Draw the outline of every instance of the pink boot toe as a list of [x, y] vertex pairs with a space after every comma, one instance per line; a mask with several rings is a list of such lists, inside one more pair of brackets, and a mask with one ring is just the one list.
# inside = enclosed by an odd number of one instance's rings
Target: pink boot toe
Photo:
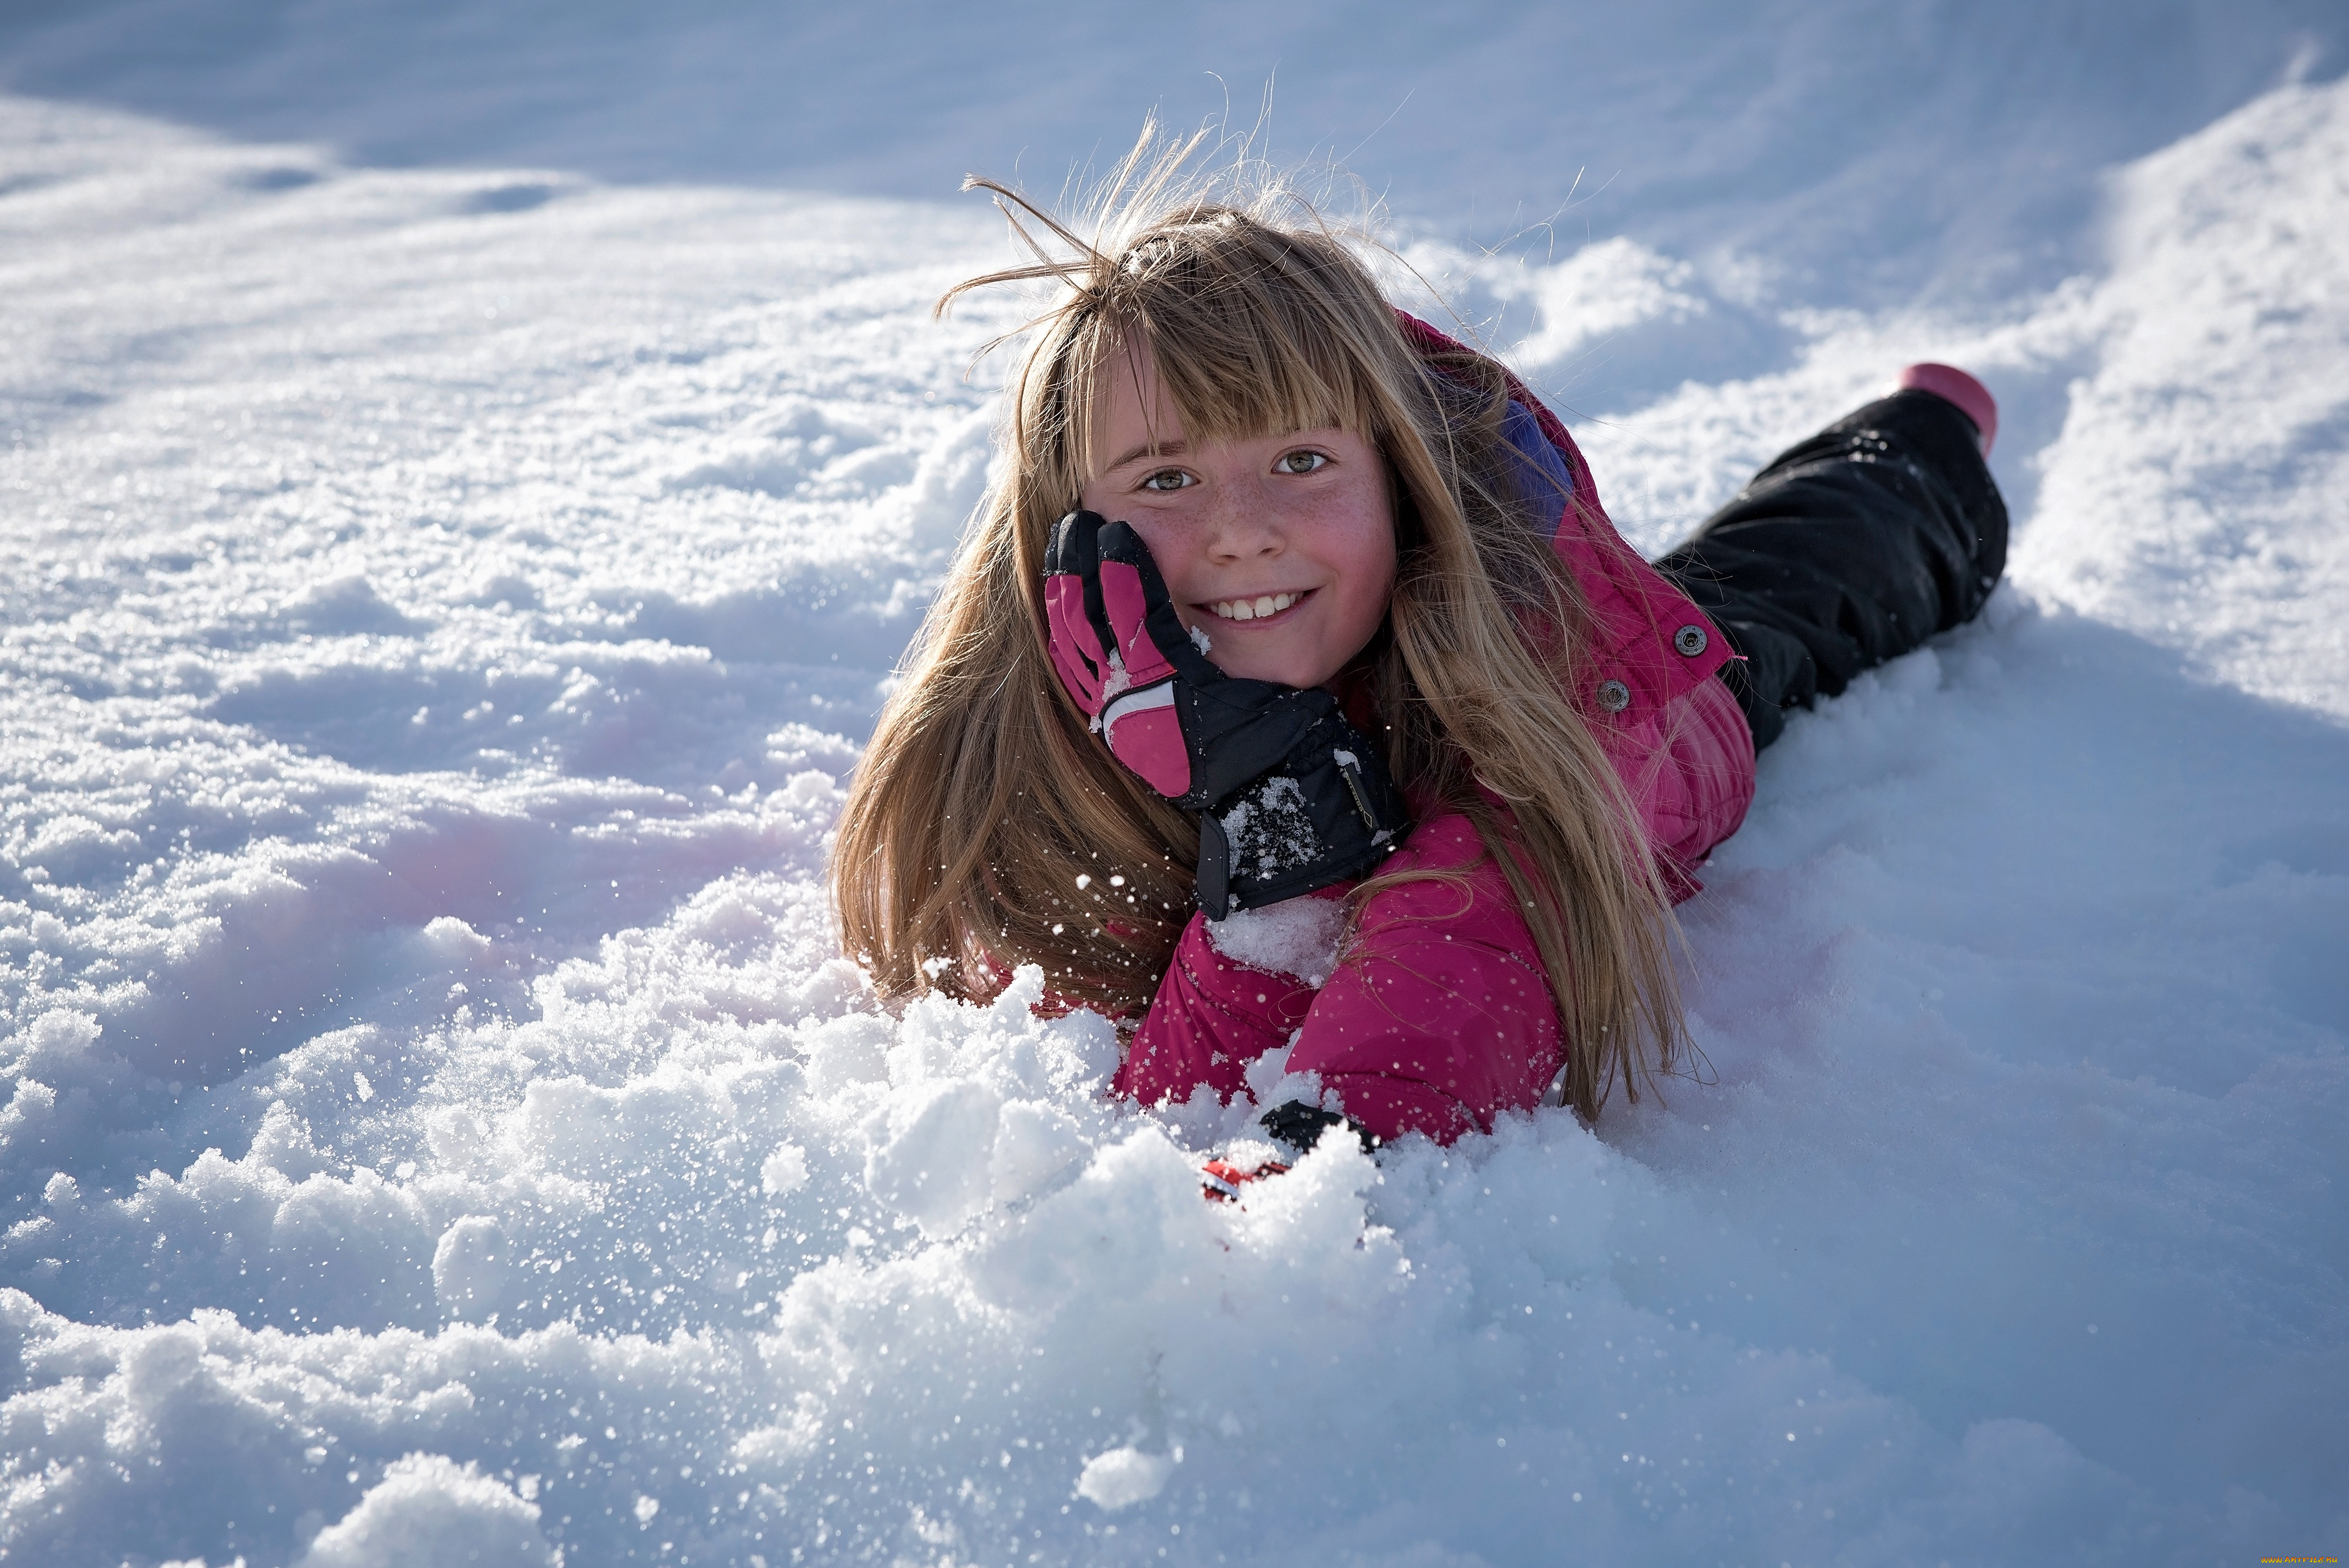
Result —
[[1987, 458], [1992, 449], [1998, 425], [1997, 404], [1989, 390], [1971, 374], [1951, 366], [1924, 361], [1909, 366], [1899, 372], [1897, 385], [1901, 389], [1920, 389], [1933, 394], [1958, 407], [1973, 423], [1979, 431], [1981, 452]]

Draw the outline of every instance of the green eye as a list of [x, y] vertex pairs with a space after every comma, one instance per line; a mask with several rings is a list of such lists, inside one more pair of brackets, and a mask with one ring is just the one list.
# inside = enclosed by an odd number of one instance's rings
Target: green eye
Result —
[[1325, 454], [1317, 452], [1299, 450], [1284, 454], [1278, 462], [1277, 466], [1281, 472], [1293, 474], [1313, 473], [1330, 461]]
[[1142, 488], [1161, 493], [1171, 492], [1186, 487], [1192, 483], [1190, 475], [1179, 470], [1167, 470], [1150, 474], [1142, 483]]

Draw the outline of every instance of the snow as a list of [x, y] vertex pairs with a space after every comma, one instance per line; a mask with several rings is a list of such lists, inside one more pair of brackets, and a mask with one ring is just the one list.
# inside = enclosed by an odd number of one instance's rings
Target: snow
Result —
[[463, 1560], [503, 1568], [543, 1568], [555, 1561], [537, 1525], [540, 1511], [500, 1482], [438, 1455], [417, 1454], [394, 1461], [350, 1514], [318, 1534], [300, 1560], [304, 1568], [401, 1568], [404, 1564]]
[[1289, 975], [1318, 988], [1331, 972], [1344, 931], [1347, 911], [1341, 901], [1308, 896], [1288, 899], [1254, 909], [1237, 910], [1206, 927], [1211, 943], [1222, 955], [1267, 972]]
[[[1439, 26], [1411, 12], [932, 13], [885, 26], [802, 8], [605, 9], [116, 2], [0, 19], [0, 1551], [38, 1563], [1342, 1562], [2188, 1563], [2333, 1550], [2349, 1531], [2349, 1233], [2340, 1222], [2349, 996], [2349, 531], [2341, 524], [2349, 405], [2349, 41], [2333, 7], [1677, 6]], [[943, 195], [967, 165], [1057, 184], [1160, 98], [1181, 120], [1213, 64], [1244, 101], [1280, 58], [1275, 146], [1341, 154], [1392, 202], [1405, 257], [1567, 408], [1626, 533], [1659, 550], [1775, 450], [1923, 358], [1968, 365], [2002, 397], [1997, 470], [2019, 522], [2012, 579], [1983, 618], [1792, 724], [1684, 923], [1699, 1073], [1588, 1130], [1550, 1110], [1446, 1150], [1329, 1140], [1238, 1208], [1198, 1199], [1197, 1162], [1247, 1134], [1247, 1108], [1112, 1106], [1107, 1024], [1032, 1017], [1035, 971], [996, 1004], [880, 1011], [831, 940], [819, 879], [845, 774], [985, 478], [995, 366], [965, 369], [1018, 301], [927, 314], [944, 286], [1009, 254], [990, 212]], [[1260, 1096], [1312, 1097], [1262, 1064]]]
[[1218, 819], [1231, 849], [1233, 861], [1257, 875], [1268, 876], [1309, 864], [1323, 849], [1300, 782], [1290, 776], [1272, 776], [1249, 792]]
[[1129, 1446], [1110, 1449], [1088, 1460], [1079, 1477], [1077, 1494], [1110, 1512], [1154, 1499], [1162, 1492], [1177, 1462], [1170, 1455], [1146, 1454]]

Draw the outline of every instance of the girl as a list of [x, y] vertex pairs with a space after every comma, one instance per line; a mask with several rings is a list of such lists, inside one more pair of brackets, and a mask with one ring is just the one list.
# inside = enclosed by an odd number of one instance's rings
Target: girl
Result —
[[1288, 1071], [1319, 1074], [1326, 1107], [1284, 1106], [1267, 1124], [1299, 1145], [1341, 1115], [1371, 1140], [1417, 1131], [1444, 1142], [1549, 1097], [1593, 1118], [1610, 1091], [1671, 1070], [1682, 1033], [1669, 958], [1673, 904], [1699, 889], [1692, 869], [1740, 824], [1783, 711], [1974, 615], [2003, 566], [2006, 515], [1982, 459], [1996, 420], [1990, 395], [1962, 371], [1912, 366], [1896, 391], [1786, 452], [1667, 559], [1651, 567], [1616, 535], [1571, 436], [1503, 366], [1389, 305], [1361, 262], [1322, 227], [1265, 197], [1243, 204], [1177, 193], [1187, 146], [1154, 158], [1148, 136], [1111, 185], [1123, 196], [1090, 244], [999, 185], [1071, 253], [957, 286], [1048, 279], [1066, 293], [1040, 321], [1008, 396], [1005, 462], [885, 712], [851, 793], [833, 863], [840, 928], [885, 994], [992, 995], [1019, 963], [1040, 964], [1055, 1006], [1093, 1008], [1120, 1022], [1129, 1044], [1113, 1089], [1146, 1104], [1243, 1092], [1249, 1064], [1284, 1047]]

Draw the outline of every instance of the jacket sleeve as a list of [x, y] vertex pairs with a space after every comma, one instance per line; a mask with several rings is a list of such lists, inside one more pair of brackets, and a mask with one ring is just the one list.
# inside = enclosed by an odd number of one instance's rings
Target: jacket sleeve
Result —
[[1316, 1073], [1347, 1114], [1385, 1139], [1415, 1130], [1446, 1144], [1470, 1130], [1489, 1130], [1496, 1112], [1538, 1106], [1564, 1057], [1557, 1013], [1531, 934], [1506, 880], [1464, 817], [1448, 815], [1425, 823], [1383, 871], [1434, 871], [1444, 876], [1392, 885], [1371, 898], [1337, 969], [1314, 998], [1288, 1058], [1289, 1071]]
[[1381, 872], [1430, 871], [1440, 877], [1390, 885], [1369, 899], [1334, 971], [1318, 991], [1306, 980], [1252, 967], [1216, 950], [1203, 917], [1192, 920], [1112, 1088], [1147, 1104], [1185, 1099], [1203, 1084], [1226, 1099], [1244, 1090], [1246, 1067], [1265, 1052], [1288, 1044], [1288, 1070], [1317, 1073], [1346, 1113], [1383, 1138], [1418, 1130], [1443, 1143], [1489, 1127], [1498, 1110], [1537, 1106], [1563, 1058], [1557, 1016], [1533, 940], [1505, 877], [1465, 818], [1448, 813], [1423, 823]]
[[1307, 1016], [1316, 993], [1305, 980], [1245, 964], [1216, 950], [1203, 914], [1195, 914], [1184, 931], [1149, 1010], [1112, 1083], [1112, 1092], [1149, 1105], [1186, 1099], [1203, 1084], [1226, 1100], [1245, 1088], [1245, 1068], [1267, 1051], [1283, 1044]]

